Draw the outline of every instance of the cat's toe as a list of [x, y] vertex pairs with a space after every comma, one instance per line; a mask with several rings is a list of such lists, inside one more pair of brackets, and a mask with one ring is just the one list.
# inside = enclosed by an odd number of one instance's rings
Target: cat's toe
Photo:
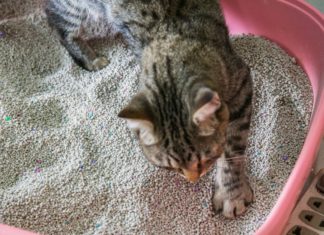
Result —
[[213, 201], [213, 208], [215, 213], [218, 214], [222, 213], [223, 209], [223, 206], [224, 200], [218, 198], [214, 195], [213, 199], [212, 203]]
[[213, 199], [213, 206], [216, 213], [222, 212], [223, 215], [227, 218], [233, 219], [238, 216], [242, 215], [246, 210], [248, 205], [252, 203], [254, 198], [252, 189], [251, 188], [247, 183], [246, 185], [242, 186], [240, 192], [237, 196], [233, 197], [233, 195], [229, 194], [224, 191], [215, 193]]
[[233, 219], [234, 218], [242, 214], [246, 211], [246, 207], [244, 201], [245, 200], [239, 199], [235, 200], [225, 200], [224, 202], [223, 215], [227, 218]]
[[74, 61], [79, 65], [86, 70], [90, 71], [91, 72], [97, 71], [102, 69], [106, 67], [109, 63], [109, 61], [106, 57], [102, 56], [99, 56], [93, 60], [81, 60], [83, 61], [74, 58]]
[[104, 68], [109, 64], [109, 60], [105, 57], [103, 56], [99, 56], [101, 57], [97, 57], [92, 63], [92, 71], [96, 71], [100, 70]]

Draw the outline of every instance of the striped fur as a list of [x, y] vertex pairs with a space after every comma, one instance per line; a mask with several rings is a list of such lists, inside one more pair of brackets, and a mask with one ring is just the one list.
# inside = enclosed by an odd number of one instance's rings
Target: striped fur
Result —
[[86, 44], [87, 33], [95, 37], [118, 32], [122, 33], [138, 58], [142, 68], [140, 91], [120, 113], [119, 117], [126, 119], [130, 128], [136, 133], [147, 159], [155, 165], [176, 171], [191, 181], [195, 181], [207, 172], [217, 162], [216, 192], [213, 199], [215, 208], [222, 210], [225, 216], [233, 217], [244, 212], [246, 203], [252, 202], [253, 195], [244, 172], [244, 157], [251, 115], [252, 83], [248, 66], [233, 52], [229, 39], [228, 32], [218, 2], [214, 0], [58, 0], [48, 0], [46, 8], [49, 24], [57, 30], [62, 44], [78, 64], [89, 71], [101, 69], [108, 64], [108, 59], [97, 54]]

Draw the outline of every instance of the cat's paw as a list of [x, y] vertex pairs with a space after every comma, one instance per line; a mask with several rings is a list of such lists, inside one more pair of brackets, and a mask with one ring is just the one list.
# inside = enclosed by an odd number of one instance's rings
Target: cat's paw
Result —
[[109, 61], [106, 57], [102, 56], [101, 56], [99, 57], [98, 57], [94, 60], [92, 64], [93, 64], [93, 71], [97, 71], [102, 69], [106, 67], [109, 63]]
[[239, 188], [235, 189], [235, 192], [229, 192], [229, 190], [224, 187], [220, 187], [215, 193], [212, 201], [215, 212], [220, 213], [221, 211], [223, 215], [227, 218], [233, 219], [234, 218], [244, 213], [245, 212], [248, 205], [253, 202], [254, 198], [253, 192], [251, 188], [248, 183], [243, 183]]
[[98, 57], [89, 63], [86, 64], [85, 67], [88, 71], [96, 71], [100, 70], [104, 68], [109, 64], [109, 60], [105, 57], [104, 56], [100, 56]]

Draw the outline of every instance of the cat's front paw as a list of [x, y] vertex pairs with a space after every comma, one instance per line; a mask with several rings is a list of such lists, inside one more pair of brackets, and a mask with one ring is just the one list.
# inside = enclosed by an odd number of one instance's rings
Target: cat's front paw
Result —
[[222, 186], [218, 188], [213, 197], [213, 201], [214, 210], [218, 213], [222, 212], [223, 215], [227, 218], [233, 219], [234, 218], [244, 213], [245, 212], [248, 205], [253, 202], [254, 199], [253, 192], [251, 188], [247, 182], [246, 183], [242, 183], [239, 187], [234, 190], [230, 188]]
[[99, 56], [101, 57], [97, 57], [93, 62], [93, 71], [95, 71], [100, 70], [104, 68], [109, 64], [109, 60], [105, 57], [103, 56]]
[[92, 61], [86, 64], [85, 63], [85, 68], [89, 71], [96, 71], [100, 70], [104, 68], [109, 64], [109, 60], [105, 57], [104, 56], [100, 56], [98, 57]]

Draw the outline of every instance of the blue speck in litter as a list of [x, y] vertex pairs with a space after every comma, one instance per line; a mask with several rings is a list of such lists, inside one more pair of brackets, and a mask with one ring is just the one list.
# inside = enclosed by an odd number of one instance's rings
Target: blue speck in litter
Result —
[[63, 117], [63, 122], [66, 122], [64, 123], [68, 122], [68, 117], [66, 116]]
[[102, 225], [98, 223], [98, 224], [95, 225], [96, 228], [98, 228]]
[[0, 32], [0, 38], [4, 38], [5, 36], [5, 32], [1, 31]]
[[112, 136], [112, 132], [110, 130], [108, 133], [109, 138], [110, 137]]
[[194, 192], [199, 192], [200, 190], [199, 186], [197, 185], [195, 186], [194, 186], [193, 190], [194, 188]]
[[276, 187], [276, 183], [275, 182], [271, 182], [270, 185], [271, 189], [275, 189]]
[[287, 161], [288, 160], [288, 156], [286, 155], [281, 158], [285, 161]]
[[203, 206], [204, 208], [208, 208], [208, 204], [205, 200], [205, 202], [203, 202]]
[[94, 115], [93, 112], [88, 112], [88, 117], [90, 120], [94, 119]]

